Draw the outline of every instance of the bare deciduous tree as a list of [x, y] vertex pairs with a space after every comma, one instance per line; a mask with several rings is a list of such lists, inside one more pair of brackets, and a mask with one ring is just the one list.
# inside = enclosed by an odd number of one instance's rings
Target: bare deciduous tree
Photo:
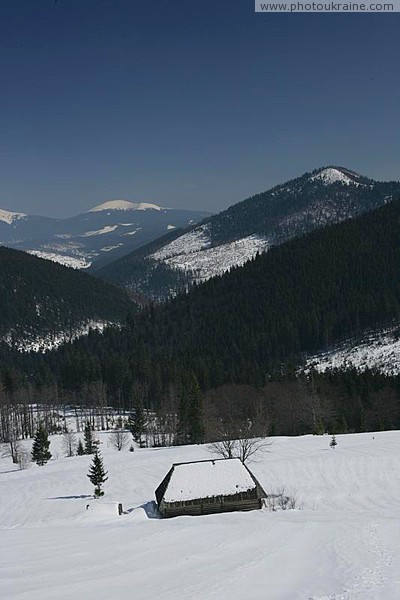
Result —
[[71, 457], [75, 455], [78, 443], [76, 434], [72, 431], [71, 430], [67, 430], [63, 435], [62, 446], [64, 452], [65, 452], [66, 456]]
[[211, 452], [224, 458], [239, 458], [244, 463], [256, 458], [257, 454], [267, 450], [271, 443], [267, 437], [269, 426], [269, 421], [265, 409], [265, 403], [257, 396], [253, 397], [247, 402], [233, 402], [229, 395], [230, 389], [226, 388], [225, 392], [228, 392], [223, 399], [215, 408], [218, 410], [209, 416], [213, 426], [209, 433], [213, 438], [208, 448]]
[[25, 449], [26, 448], [21, 447], [18, 453], [18, 463], [19, 469], [23, 470], [27, 468], [30, 465], [31, 461], [29, 452]]
[[3, 446], [3, 450], [1, 456], [5, 458], [11, 458], [13, 463], [18, 465], [20, 469], [26, 469], [30, 461], [30, 457], [29, 453], [23, 446], [20, 440], [15, 439], [11, 439]]
[[126, 448], [130, 444], [131, 440], [129, 433], [121, 429], [117, 429], [111, 433], [110, 432], [109, 439], [109, 443], [115, 448], [120, 451]]
[[302, 509], [302, 505], [299, 502], [297, 493], [294, 489], [288, 492], [284, 486], [280, 486], [276, 492], [267, 494], [267, 497], [263, 499], [264, 507], [271, 511], [284, 510], [289, 510]]
[[21, 444], [19, 440], [11, 437], [8, 442], [4, 444], [2, 453], [2, 457], [7, 458], [11, 458], [14, 464], [18, 464], [18, 457], [22, 449]]

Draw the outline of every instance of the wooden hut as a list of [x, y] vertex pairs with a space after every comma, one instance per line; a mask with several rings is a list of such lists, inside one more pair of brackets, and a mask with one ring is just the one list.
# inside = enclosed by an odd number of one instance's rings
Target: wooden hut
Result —
[[172, 517], [182, 515], [197, 515], [235, 511], [247, 511], [261, 508], [262, 499], [266, 494], [257, 480], [248, 468], [237, 458], [230, 459], [220, 459], [181, 463], [174, 464], [155, 492], [159, 511], [163, 517]]

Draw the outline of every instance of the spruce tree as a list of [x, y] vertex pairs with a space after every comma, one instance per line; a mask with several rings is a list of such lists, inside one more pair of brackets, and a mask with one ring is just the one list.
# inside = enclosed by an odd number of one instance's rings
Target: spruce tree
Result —
[[139, 444], [146, 427], [146, 418], [142, 403], [139, 399], [135, 405], [134, 412], [130, 414], [127, 423], [127, 427], [131, 433], [134, 440]]
[[104, 491], [102, 489], [103, 484], [108, 480], [107, 471], [105, 471], [102, 458], [98, 451], [95, 452], [92, 463], [90, 467], [87, 475], [91, 482], [95, 486], [94, 493], [94, 497], [98, 498], [104, 495]]
[[85, 454], [85, 450], [83, 446], [82, 441], [80, 438], [78, 443], [77, 450], [77, 455], [80, 456], [84, 455]]
[[201, 391], [196, 377], [193, 373], [189, 379], [187, 387], [187, 392], [189, 403], [189, 410], [188, 414], [189, 420], [189, 437], [190, 443], [194, 444], [201, 443], [204, 438], [204, 425], [203, 421], [202, 398]]
[[52, 456], [49, 450], [50, 442], [48, 439], [48, 435], [43, 423], [40, 423], [37, 429], [34, 439], [32, 449], [32, 460], [36, 462], [39, 466], [43, 466]]
[[95, 449], [95, 446], [93, 438], [93, 431], [89, 422], [87, 422], [85, 426], [84, 432], [85, 448], [85, 454], [93, 454]]
[[201, 391], [196, 377], [193, 373], [189, 373], [184, 379], [180, 392], [180, 399], [178, 409], [177, 434], [175, 444], [191, 444], [202, 443], [204, 436], [204, 429]]

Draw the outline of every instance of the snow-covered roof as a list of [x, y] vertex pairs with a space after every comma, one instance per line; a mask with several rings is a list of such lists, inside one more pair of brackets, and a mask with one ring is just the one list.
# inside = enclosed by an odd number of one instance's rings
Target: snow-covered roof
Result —
[[164, 494], [164, 501], [169, 502], [185, 501], [222, 495], [227, 496], [250, 490], [256, 488], [256, 483], [248, 470], [238, 458], [231, 459], [213, 460], [185, 463], [174, 464], [170, 479]]

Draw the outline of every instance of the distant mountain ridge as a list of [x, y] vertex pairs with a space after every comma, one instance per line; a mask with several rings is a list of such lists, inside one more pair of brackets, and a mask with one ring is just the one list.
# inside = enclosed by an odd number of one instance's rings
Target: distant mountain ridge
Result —
[[124, 199], [107, 201], [71, 218], [61, 219], [29, 215], [0, 209], [0, 244], [29, 252], [46, 259], [79, 269], [89, 268], [92, 264], [103, 265], [161, 236], [165, 233], [176, 228], [185, 227], [201, 220], [211, 214], [206, 212], [164, 208], [149, 202], [131, 202]]
[[184, 231], [174, 231], [172, 235], [165, 237], [135, 251], [99, 270], [97, 274], [108, 280], [143, 293], [154, 299], [164, 298], [190, 285], [195, 281], [204, 281], [216, 275], [220, 275], [233, 267], [240, 266], [258, 254], [276, 245], [325, 225], [342, 221], [378, 207], [400, 196], [400, 182], [379, 182], [359, 174], [345, 167], [329, 166], [318, 169], [242, 201]]

